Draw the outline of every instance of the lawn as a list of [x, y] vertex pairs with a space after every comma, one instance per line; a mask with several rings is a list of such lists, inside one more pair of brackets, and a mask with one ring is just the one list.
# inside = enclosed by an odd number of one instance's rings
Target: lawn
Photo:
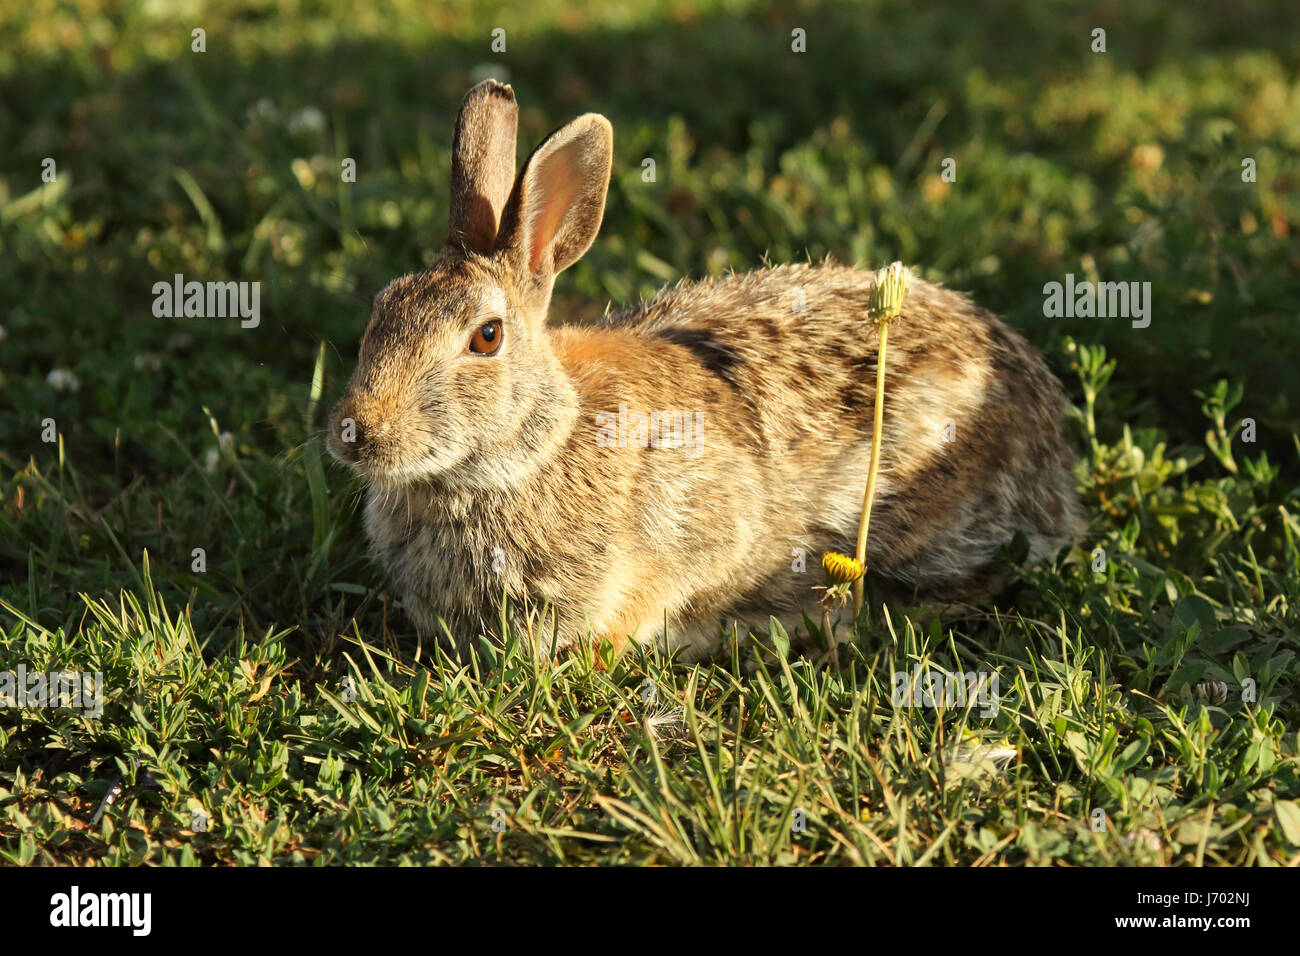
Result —
[[[1293, 3], [1043, 2], [900, 4], [746, 0], [504, 3], [30, 0], [0, 14], [0, 672], [102, 674], [102, 708], [0, 707], [0, 860], [12, 864], [448, 864], [1295, 865], [1300, 861], [1300, 449], [1300, 45]], [[568, 117], [598, 110], [615, 125], [615, 166], [601, 238], [558, 284], [551, 314], [584, 321], [679, 279], [826, 256], [875, 268], [896, 259], [998, 311], [1042, 351], [1068, 391], [1087, 533], [1049, 566], [1023, 568], [1016, 540], [1003, 555], [1017, 583], [995, 606], [940, 621], [928, 609], [873, 604], [831, 662], [782, 640], [725, 640], [714, 659], [692, 665], [634, 652], [605, 669], [596, 650], [536, 663], [522, 633], [461, 663], [418, 641], [364, 545], [357, 483], [322, 452], [324, 413], [351, 371], [370, 299], [390, 278], [432, 262], [445, 235], [452, 122], [464, 91], [486, 75], [512, 83], [521, 104], [521, 154]], [[260, 322], [156, 316], [153, 288], [180, 272], [188, 279], [260, 282]], [[1044, 314], [1044, 285], [1066, 279], [1150, 283], [1151, 321]], [[974, 673], [997, 676], [996, 700], [898, 699], [895, 675]]]

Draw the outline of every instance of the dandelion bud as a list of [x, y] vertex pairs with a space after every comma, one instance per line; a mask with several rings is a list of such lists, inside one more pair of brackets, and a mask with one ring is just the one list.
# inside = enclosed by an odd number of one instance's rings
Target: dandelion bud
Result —
[[908, 273], [902, 263], [897, 261], [877, 273], [876, 281], [869, 300], [868, 311], [872, 318], [881, 323], [887, 323], [899, 318], [906, 291]]

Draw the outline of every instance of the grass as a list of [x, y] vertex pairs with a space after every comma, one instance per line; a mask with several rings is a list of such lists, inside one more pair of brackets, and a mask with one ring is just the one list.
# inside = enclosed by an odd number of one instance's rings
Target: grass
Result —
[[[33, 2], [0, 13], [0, 668], [103, 673], [103, 715], [56, 708], [0, 709], [0, 859], [12, 864], [267, 863], [1291, 864], [1300, 863], [1300, 391], [1294, 378], [1300, 294], [1300, 43], [1283, 0], [1236, 8], [1139, 0], [1112, 8], [1011, 1], [975, 18], [966, 6], [755, 2], [580, 4], [326, 4]], [[599, 109], [616, 127], [616, 170], [601, 240], [558, 286], [554, 313], [587, 317], [679, 278], [827, 254], [877, 267], [896, 258], [999, 311], [1041, 348], [1069, 391], [1089, 530], [1077, 549], [1044, 568], [1020, 568], [1017, 541], [1005, 549], [1018, 585], [998, 607], [941, 624], [922, 609], [875, 608], [830, 669], [811, 657], [731, 642], [698, 667], [637, 653], [602, 671], [590, 653], [537, 664], [523, 634], [460, 665], [417, 643], [365, 552], [356, 485], [321, 453], [316, 430], [351, 366], [369, 298], [390, 277], [431, 260], [445, 230], [450, 124], [464, 89], [488, 72], [513, 82], [522, 104], [521, 150], [572, 114]], [[262, 281], [262, 321], [153, 318], [151, 287], [174, 275]], [[1044, 317], [1042, 286], [1065, 277], [1151, 282], [1153, 323]], [[893, 673], [997, 673], [999, 708], [894, 704]], [[1089, 52], [1092, 27], [1108, 29], [1108, 53]], [[789, 53], [791, 28], [807, 30], [808, 54]], [[341, 158], [357, 159], [357, 183], [339, 181]], [[507, 29], [507, 53], [490, 52], [492, 28]], [[207, 53], [189, 52], [193, 27], [206, 29]], [[1256, 160], [1257, 182], [1241, 182], [1242, 158]], [[123, 793], [91, 823], [119, 776]], [[44, 158], [56, 159], [57, 181], [41, 182]]]

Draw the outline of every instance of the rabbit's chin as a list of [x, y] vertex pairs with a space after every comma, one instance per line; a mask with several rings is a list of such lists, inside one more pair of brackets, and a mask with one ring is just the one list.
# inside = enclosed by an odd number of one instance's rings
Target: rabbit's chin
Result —
[[362, 465], [353, 465], [354, 470], [362, 476], [367, 484], [394, 489], [444, 477], [458, 466], [458, 461], [444, 461], [434, 456], [427, 456], [413, 461], [396, 464], [384, 464], [372, 462]]

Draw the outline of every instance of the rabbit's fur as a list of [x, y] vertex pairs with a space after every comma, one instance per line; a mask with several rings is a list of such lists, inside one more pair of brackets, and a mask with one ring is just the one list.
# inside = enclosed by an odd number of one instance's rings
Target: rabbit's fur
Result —
[[[834, 264], [784, 266], [675, 286], [588, 329], [546, 323], [554, 276], [587, 251], [600, 225], [612, 162], [612, 131], [603, 116], [585, 115], [551, 134], [514, 177], [515, 103], [511, 89], [489, 80], [468, 93], [455, 131], [450, 238], [442, 256], [427, 272], [398, 278], [378, 295], [346, 393], [330, 415], [329, 450], [368, 478], [365, 530], [420, 633], [444, 638], [440, 616], [460, 647], [498, 629], [503, 593], [517, 606], [549, 604], [557, 616], [533, 634], [540, 648], [586, 639], [648, 642], [667, 634], [670, 645], [704, 652], [729, 621], [761, 628], [771, 613], [793, 625], [815, 607], [823, 551], [853, 551], [869, 461], [879, 334], [866, 313], [874, 275]], [[997, 318], [956, 292], [913, 278], [889, 340], [882, 456], [867, 559], [869, 573], [941, 604], [987, 599], [1002, 583], [994, 553], [1020, 530], [1028, 538], [1030, 562], [1053, 556], [1076, 532], [1079, 520], [1062, 420], [1063, 392], [1037, 352]], [[686, 426], [645, 447], [637, 413], [687, 413]], [[505, 336], [496, 355], [473, 354], [467, 345], [476, 329], [495, 319]], [[343, 441], [347, 418], [354, 423], [356, 441]]]

